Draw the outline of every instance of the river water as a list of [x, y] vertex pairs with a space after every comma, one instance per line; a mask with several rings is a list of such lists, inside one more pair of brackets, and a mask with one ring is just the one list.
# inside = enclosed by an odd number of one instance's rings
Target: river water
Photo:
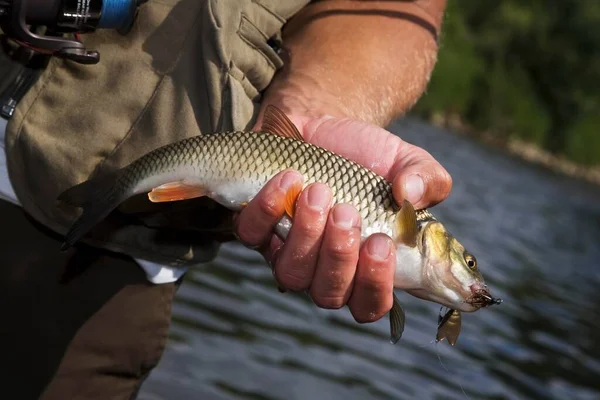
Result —
[[493, 294], [504, 299], [504, 304], [463, 316], [462, 333], [455, 347], [434, 342], [439, 306], [398, 292], [407, 314], [405, 334], [397, 346], [389, 343], [387, 317], [373, 324], [359, 325], [353, 320], [348, 310], [320, 310], [303, 294], [278, 293], [269, 269], [258, 255], [236, 244], [225, 245], [216, 261], [196, 269], [187, 276], [176, 299], [170, 340], [162, 361], [143, 386], [139, 397], [146, 400], [171, 399], [344, 399], [600, 399], [600, 189], [530, 165], [492, 149], [413, 120], [402, 120], [390, 128], [404, 139], [427, 149], [449, 170], [455, 182], [450, 198], [431, 210], [475, 256]]

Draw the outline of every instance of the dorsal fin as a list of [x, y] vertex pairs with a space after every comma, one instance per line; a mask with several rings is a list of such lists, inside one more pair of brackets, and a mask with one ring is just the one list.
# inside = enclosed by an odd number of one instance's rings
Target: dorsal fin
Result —
[[288, 137], [303, 141], [305, 140], [292, 122], [280, 109], [273, 105], [268, 105], [264, 113], [261, 130], [284, 137]]

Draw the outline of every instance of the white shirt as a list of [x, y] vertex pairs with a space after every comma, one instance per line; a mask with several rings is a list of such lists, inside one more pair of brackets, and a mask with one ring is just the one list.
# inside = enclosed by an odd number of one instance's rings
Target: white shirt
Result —
[[[135, 259], [135, 260], [145, 272], [149, 281], [156, 284], [167, 283], [176, 281], [187, 271], [188, 267], [177, 267], [165, 266], [145, 260]], [[5, 132], [7, 121], [0, 116], [0, 199], [14, 204], [20, 206], [19, 200], [18, 200], [8, 175], [5, 148]]]

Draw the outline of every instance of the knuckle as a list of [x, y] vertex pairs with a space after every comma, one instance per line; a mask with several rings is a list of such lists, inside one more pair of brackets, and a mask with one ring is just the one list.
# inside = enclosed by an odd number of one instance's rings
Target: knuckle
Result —
[[327, 272], [321, 271], [319, 275], [318, 274], [319, 281], [312, 286], [311, 291], [312, 295], [323, 297], [342, 296], [349, 285], [353, 278], [352, 274], [343, 270], [337, 269], [333, 269]]
[[247, 245], [259, 245], [262, 240], [262, 235], [257, 226], [253, 224], [240, 223], [238, 227], [236, 232], [237, 236], [241, 242]]
[[354, 243], [344, 242], [328, 246], [327, 246], [325, 250], [329, 259], [336, 264], [346, 264], [351, 263], [355, 264], [358, 259], [358, 249], [354, 247]]
[[280, 206], [278, 199], [271, 195], [272, 196], [263, 196], [259, 197], [258, 202], [258, 208], [260, 212], [270, 220], [274, 220], [282, 216], [283, 212]]
[[382, 318], [392, 307], [392, 298], [391, 287], [388, 282], [372, 280], [368, 280], [357, 278], [356, 286], [360, 286], [361, 298], [352, 300], [351, 307], [351, 312], [355, 320], [360, 323], [368, 323], [376, 321]]
[[305, 263], [310, 262], [314, 260], [316, 256], [312, 251], [314, 246], [307, 243], [301, 243], [290, 249], [289, 254], [289, 258], [295, 263]]
[[[364, 292], [369, 294], [372, 304], [380, 304], [386, 301], [384, 295], [388, 294], [389, 290], [392, 287], [388, 281], [384, 281], [380, 279], [375, 279], [371, 277], [367, 277], [358, 275], [357, 278], [357, 284], [360, 285]], [[393, 294], [389, 293], [389, 297], [391, 298]]]
[[313, 301], [319, 308], [328, 309], [338, 309], [342, 308], [345, 304], [345, 300], [343, 296], [326, 296], [320, 295], [312, 296]]
[[318, 281], [315, 281], [311, 287], [310, 293], [313, 300], [318, 307], [329, 309], [338, 309], [342, 307], [346, 304], [351, 283], [353, 279], [353, 273], [342, 269], [334, 268], [325, 272], [321, 270], [317, 275]]
[[275, 271], [276, 279], [280, 286], [290, 291], [295, 291], [299, 292], [308, 289], [310, 285], [310, 277], [305, 274], [299, 273], [299, 271], [281, 271], [281, 268], [276, 267]]
[[335, 269], [329, 271], [329, 275], [326, 280], [329, 293], [343, 293], [344, 289], [348, 286], [352, 279], [351, 273], [348, 273], [343, 270]]

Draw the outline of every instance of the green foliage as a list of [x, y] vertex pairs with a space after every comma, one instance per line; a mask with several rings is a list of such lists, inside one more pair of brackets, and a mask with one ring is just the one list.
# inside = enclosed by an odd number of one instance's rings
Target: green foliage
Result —
[[515, 0], [488, 0], [466, 1], [450, 0], [444, 25], [438, 62], [427, 92], [416, 106], [415, 112], [423, 114], [437, 113], [458, 114], [469, 124], [481, 130], [489, 130], [507, 137], [514, 136], [532, 142], [554, 153], [565, 155], [573, 160], [589, 164], [600, 164], [600, 141], [597, 134], [600, 111], [600, 0], [533, 0], [526, 2]]
[[546, 133], [551, 129], [551, 117], [538, 97], [526, 73], [518, 64], [510, 66], [497, 63], [491, 73], [492, 77], [489, 83], [489, 97], [493, 103], [478, 103], [480, 120], [477, 125], [491, 125], [498, 135], [515, 136], [537, 144], [543, 147]]
[[596, 165], [600, 164], [600, 136], [599, 132], [600, 122], [600, 113], [590, 113], [581, 117], [578, 121], [571, 126], [567, 135], [567, 140], [566, 155], [571, 159], [579, 163], [589, 165]]
[[[438, 62], [432, 79], [433, 83], [428, 88], [428, 94], [424, 96], [416, 108], [424, 112], [443, 111], [458, 113], [462, 115], [467, 113], [472, 103], [476, 101], [477, 93], [476, 81], [474, 78], [480, 76], [483, 72], [485, 67], [482, 59], [475, 52], [464, 21], [461, 15], [452, 13], [445, 25], [445, 39], [441, 45], [443, 49], [439, 54]], [[440, 77], [448, 77], [453, 79], [440, 79]]]

